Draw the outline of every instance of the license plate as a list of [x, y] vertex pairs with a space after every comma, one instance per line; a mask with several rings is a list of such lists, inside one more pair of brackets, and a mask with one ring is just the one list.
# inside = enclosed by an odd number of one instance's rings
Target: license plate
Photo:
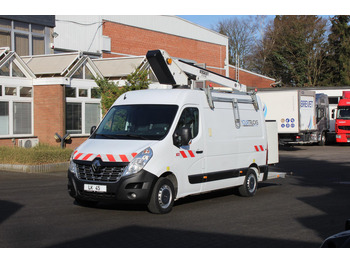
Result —
[[105, 185], [98, 185], [88, 184], [84, 184], [84, 189], [85, 191], [94, 192], [107, 192], [107, 186]]

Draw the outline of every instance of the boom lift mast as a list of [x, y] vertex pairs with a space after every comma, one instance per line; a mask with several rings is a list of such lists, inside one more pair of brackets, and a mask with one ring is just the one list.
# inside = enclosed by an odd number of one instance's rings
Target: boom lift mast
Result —
[[182, 60], [172, 58], [166, 51], [162, 50], [152, 50], [147, 52], [146, 57], [149, 63], [158, 79], [161, 84], [171, 85], [174, 87], [182, 86], [187, 86], [194, 89], [194, 81], [209, 81], [227, 88], [227, 90], [234, 91], [239, 91], [246, 92], [246, 86], [241, 84], [237, 81], [208, 70], [197, 66], [191, 63], [186, 62]]
[[[209, 81], [224, 86], [214, 90], [218, 92], [222, 91], [241, 94], [248, 94], [246, 91], [246, 86], [239, 83], [237, 81], [187, 62], [172, 58], [165, 50], [152, 50], [147, 52], [146, 57], [150, 65], [160, 84], [170, 85], [174, 88], [179, 87], [185, 87], [195, 89], [193, 81]], [[235, 115], [238, 111], [238, 103], [248, 103], [253, 104], [255, 110], [258, 110], [258, 105], [255, 93], [249, 93], [251, 100], [241, 99], [233, 98], [235, 99], [220, 97], [213, 97], [211, 87], [209, 86], [204, 88], [210, 108], [214, 110], [214, 101], [219, 102], [227, 102], [232, 103]], [[240, 123], [236, 123], [236, 125], [240, 125]]]

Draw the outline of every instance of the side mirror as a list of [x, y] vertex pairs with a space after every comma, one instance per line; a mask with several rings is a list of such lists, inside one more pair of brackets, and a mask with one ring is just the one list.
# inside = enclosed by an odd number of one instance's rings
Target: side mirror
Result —
[[332, 109], [332, 115], [331, 115], [334, 120], [335, 114], [335, 109]]
[[180, 130], [175, 132], [173, 136], [173, 142], [175, 146], [179, 147], [189, 145], [189, 143], [192, 138], [191, 131], [189, 127], [182, 127]]
[[96, 126], [92, 126], [90, 130], [90, 135], [91, 135], [95, 132], [96, 128]]

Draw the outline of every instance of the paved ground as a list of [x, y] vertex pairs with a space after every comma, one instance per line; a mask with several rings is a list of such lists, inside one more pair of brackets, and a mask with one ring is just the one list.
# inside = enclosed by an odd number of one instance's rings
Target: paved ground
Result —
[[285, 148], [280, 150], [280, 163], [277, 167], [281, 170], [292, 171], [294, 175], [283, 179], [277, 179], [261, 183], [256, 196], [252, 198], [243, 198], [233, 194], [231, 189], [187, 198], [177, 201], [173, 211], [166, 215], [152, 215], [142, 206], [100, 205], [96, 208], [87, 208], [76, 205], [66, 192], [66, 173], [38, 174], [25, 174], [0, 171], [0, 247], [318, 247], [327, 236], [343, 230], [346, 219], [350, 218], [350, 146], [306, 146], [301, 147]]

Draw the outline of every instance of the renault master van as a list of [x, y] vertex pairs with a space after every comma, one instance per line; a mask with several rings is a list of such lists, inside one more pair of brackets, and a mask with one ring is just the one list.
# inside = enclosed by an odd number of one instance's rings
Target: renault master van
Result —
[[240, 194], [249, 197], [255, 195], [258, 182], [267, 179], [267, 152], [268, 148], [265, 122], [260, 99], [255, 95], [239, 92], [208, 92], [201, 90], [176, 88], [176, 89], [131, 91], [124, 94], [118, 98], [101, 122], [88, 139], [73, 152], [68, 172], [68, 192], [78, 203], [86, 205], [108, 200], [112, 200], [125, 203], [144, 203], [152, 213], [167, 213], [171, 211], [175, 200], [191, 195], [225, 188], [238, 187]]

